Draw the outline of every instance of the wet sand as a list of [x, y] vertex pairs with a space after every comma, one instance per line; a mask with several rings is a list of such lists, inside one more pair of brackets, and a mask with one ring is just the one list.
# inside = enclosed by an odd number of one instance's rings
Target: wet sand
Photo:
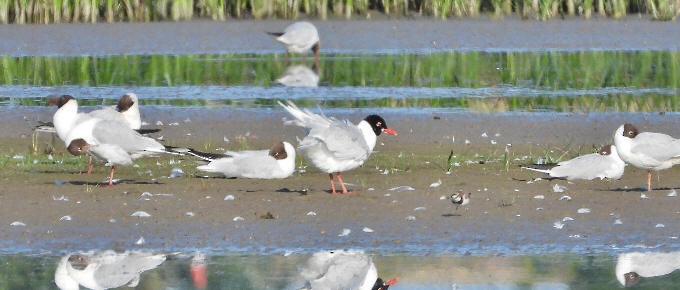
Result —
[[[678, 250], [679, 198], [666, 196], [672, 189], [680, 187], [677, 168], [664, 171], [653, 182], [654, 191], [641, 198], [646, 178], [644, 171], [629, 167], [620, 181], [595, 181], [531, 180], [542, 175], [519, 168], [524, 156], [542, 156], [546, 150], [561, 151], [591, 153], [594, 147], [610, 142], [612, 133], [618, 125], [626, 121], [634, 122], [643, 130], [653, 130], [680, 136], [675, 114], [448, 114], [442, 115], [393, 113], [386, 109], [380, 112], [400, 136], [381, 136], [375, 153], [363, 167], [344, 174], [345, 180], [359, 194], [348, 196], [333, 196], [328, 193], [328, 176], [310, 168], [285, 180], [197, 178], [193, 158], [184, 158], [180, 164], [169, 165], [170, 158], [159, 158], [160, 166], [121, 168], [117, 176], [128, 181], [110, 188], [86, 186], [103, 180], [108, 172], [99, 165], [92, 176], [77, 175], [54, 165], [50, 174], [17, 169], [10, 158], [0, 176], [0, 219], [5, 224], [0, 232], [1, 246], [7, 252], [23, 252], [142, 247], [179, 250], [201, 248], [220, 252], [230, 250], [260, 253], [279, 253], [285, 250], [313, 251], [320, 248], [359, 247], [374, 251], [419, 254], [447, 253], [481, 255], [566, 252], [589, 253], [620, 251], [638, 247]], [[238, 149], [237, 136], [246, 136], [250, 148], [265, 148], [278, 139], [293, 141], [302, 135], [302, 129], [281, 125], [282, 111], [221, 108], [196, 110], [157, 108], [144, 109], [144, 117], [149, 123], [164, 122], [162, 134], [169, 145]], [[53, 108], [23, 108], [2, 108], [3, 121], [0, 125], [0, 149], [9, 155], [26, 154], [30, 145], [30, 126], [36, 119], [49, 120]], [[472, 159], [477, 154], [487, 156], [484, 164], [462, 164], [447, 175], [442, 168], [451, 149], [457, 155]], [[457, 210], [445, 197], [460, 189], [473, 193], [471, 205]], [[511, 155], [516, 159], [508, 170], [498, 162], [507, 143], [512, 144]], [[173, 179], [165, 178], [173, 167], [182, 167], [186, 176]], [[358, 110], [346, 116], [355, 121], [370, 112]], [[559, 229], [554, 228], [554, 223], [566, 217], [574, 218]], [[130, 217], [140, 209], [152, 215], [147, 218]], [[59, 145], [54, 159], [69, 158]], [[561, 194], [553, 191], [555, 183], [567, 187]], [[416, 189], [407, 191], [389, 190], [401, 185]], [[158, 194], [146, 200], [138, 198], [144, 192]], [[441, 187], [429, 188], [437, 179], [442, 181]], [[14, 221], [22, 221], [27, 226], [9, 226]], [[347, 236], [339, 236], [344, 228], [352, 231]], [[576, 213], [581, 208], [590, 209], [590, 213]], [[146, 244], [134, 245], [143, 236]], [[68, 214], [72, 221], [58, 221]], [[235, 200], [224, 200], [226, 195], [233, 195]], [[565, 195], [572, 198], [568, 201], [560, 199]], [[48, 138], [42, 137], [41, 149]], [[618, 217], [623, 224], [613, 224]], [[69, 201], [54, 200], [63, 196]], [[274, 218], [265, 218], [269, 212]]]

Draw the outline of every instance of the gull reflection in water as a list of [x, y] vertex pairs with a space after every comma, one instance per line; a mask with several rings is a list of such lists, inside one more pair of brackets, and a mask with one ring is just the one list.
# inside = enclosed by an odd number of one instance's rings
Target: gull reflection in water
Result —
[[318, 69], [317, 65], [313, 65], [311, 69], [305, 65], [294, 65], [288, 67], [282, 76], [275, 80], [275, 82], [284, 86], [291, 87], [317, 87], [319, 83], [320, 77], [319, 79]]
[[61, 290], [76, 290], [81, 286], [92, 289], [104, 289], [115, 288], [123, 286], [134, 287], [138, 285], [140, 280], [140, 274], [145, 271], [156, 268], [166, 260], [166, 255], [140, 251], [133, 251], [117, 252], [109, 249], [105, 251], [93, 251], [82, 253], [75, 253], [67, 255], [61, 258], [56, 269], [54, 281]]
[[190, 272], [193, 285], [197, 289], [204, 289], [208, 286], [207, 263], [207, 258], [204, 254], [197, 250], [192, 258], [190, 264]]
[[663, 253], [655, 252], [645, 252], [647, 253], [637, 252], [625, 253], [618, 256], [616, 267], [616, 278], [623, 286], [628, 287], [639, 283], [641, 278], [648, 278], [666, 275], [671, 273], [680, 268], [680, 251], [676, 252]]
[[396, 278], [386, 282], [379, 277], [376, 267], [371, 257], [362, 251], [354, 250], [336, 250], [334, 251], [323, 251], [313, 254], [300, 271], [300, 275], [307, 281], [303, 289], [319, 290], [326, 289], [386, 290], [392, 285], [398, 282]]

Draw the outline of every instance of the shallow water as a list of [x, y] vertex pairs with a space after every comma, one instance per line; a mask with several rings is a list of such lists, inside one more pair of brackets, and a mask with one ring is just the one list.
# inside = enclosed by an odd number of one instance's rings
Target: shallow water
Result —
[[[398, 283], [389, 289], [613, 289], [621, 287], [614, 272], [623, 255], [572, 255], [568, 254], [550, 255], [482, 257], [476, 256], [405, 256], [393, 253], [384, 255], [376, 254], [371, 255], [381, 277], [386, 279], [399, 278]], [[299, 273], [311, 253], [291, 253], [267, 256], [232, 253], [216, 253], [206, 255], [205, 264], [194, 264], [193, 271], [204, 265], [207, 272], [207, 289], [297, 289], [305, 284]], [[0, 256], [0, 289], [55, 289], [54, 274], [61, 257], [41, 254], [32, 256]], [[171, 253], [159, 267], [143, 272], [137, 289], [195, 289], [191, 263], [194, 253]], [[680, 270], [670, 274], [643, 278], [635, 289], [672, 289], [680, 283]], [[670, 257], [678, 257], [678, 252], [664, 253]], [[641, 271], [637, 265], [631, 271]], [[666, 272], [672, 272], [675, 268], [669, 267]], [[648, 261], [656, 261], [648, 257]]]
[[[680, 79], [675, 68], [680, 67], [680, 52], [657, 52], [592, 51], [588, 52], [458, 52], [423, 54], [372, 55], [368, 54], [326, 55], [317, 68], [310, 60], [294, 59], [290, 66], [281, 55], [167, 55], [88, 57], [2, 57], [3, 68], [0, 78], [0, 106], [46, 106], [48, 98], [63, 94], [75, 95], [83, 106], [110, 104], [127, 91], [137, 92], [144, 106], [183, 107], [202, 108], [220, 106], [247, 108], [273, 108], [279, 99], [294, 99], [299, 105], [332, 108], [419, 108], [458, 112], [638, 112], [675, 111], [679, 109], [678, 90]], [[286, 75], [295, 80], [291, 84]]]

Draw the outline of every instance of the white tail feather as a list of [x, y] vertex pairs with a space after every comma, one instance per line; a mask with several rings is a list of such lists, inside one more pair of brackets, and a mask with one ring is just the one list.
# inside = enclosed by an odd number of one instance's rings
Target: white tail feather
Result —
[[547, 174], [550, 174], [551, 171], [549, 170], [539, 169], [527, 167], [522, 167], [522, 168], [530, 170], [539, 172]]

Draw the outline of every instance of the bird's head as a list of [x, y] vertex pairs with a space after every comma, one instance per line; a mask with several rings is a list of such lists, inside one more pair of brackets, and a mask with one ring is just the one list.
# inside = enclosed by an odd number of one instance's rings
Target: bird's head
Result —
[[398, 133], [394, 130], [390, 128], [388, 128], [385, 121], [381, 116], [377, 115], [370, 115], [363, 119], [369, 123], [374, 132], [376, 136], [378, 136], [383, 132], [387, 133], [388, 134], [396, 136]]
[[378, 278], [375, 283], [372, 289], [373, 290], [386, 290], [391, 286], [397, 283], [398, 279], [396, 278], [394, 278], [386, 282], [384, 281], [380, 278]]
[[84, 139], [80, 138], [72, 140], [67, 148], [68, 152], [75, 156], [79, 156], [85, 154], [89, 151], [90, 147], [90, 146]]

